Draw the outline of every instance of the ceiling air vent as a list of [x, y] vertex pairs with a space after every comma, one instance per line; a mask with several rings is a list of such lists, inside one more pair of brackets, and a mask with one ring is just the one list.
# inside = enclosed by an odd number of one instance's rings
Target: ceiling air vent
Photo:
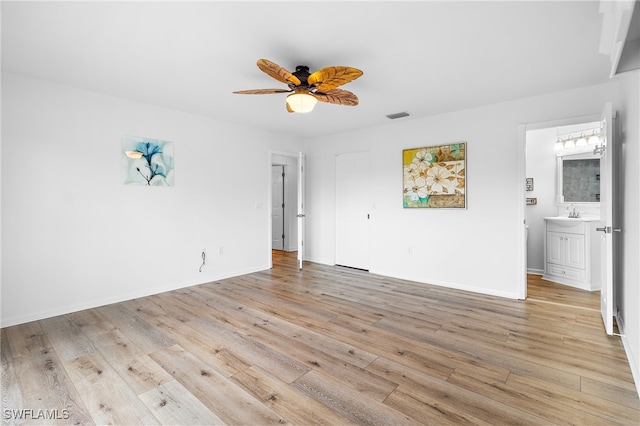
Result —
[[409, 116], [410, 114], [406, 112], [400, 112], [398, 113], [397, 113], [386, 115], [387, 118], [392, 119], [392, 120]]

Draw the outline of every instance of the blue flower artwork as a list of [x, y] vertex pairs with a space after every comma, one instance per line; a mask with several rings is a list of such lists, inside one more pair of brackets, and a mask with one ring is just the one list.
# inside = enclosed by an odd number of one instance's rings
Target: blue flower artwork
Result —
[[122, 170], [123, 184], [128, 185], [157, 186], [174, 186], [174, 167], [173, 142], [128, 136], [122, 137]]

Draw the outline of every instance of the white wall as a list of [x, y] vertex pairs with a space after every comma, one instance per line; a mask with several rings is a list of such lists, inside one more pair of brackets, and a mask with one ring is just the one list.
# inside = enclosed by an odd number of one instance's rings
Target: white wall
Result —
[[[298, 147], [291, 138], [228, 124], [202, 117], [78, 90], [3, 72], [2, 86], [2, 327], [13, 324], [268, 268], [271, 254], [268, 244], [268, 158], [270, 149], [297, 152]], [[126, 187], [121, 184], [121, 138], [124, 134], [173, 141], [175, 145], [175, 187]], [[199, 272], [202, 248], [207, 250], [208, 264]]]
[[[334, 182], [325, 176], [333, 176], [334, 156], [339, 153], [367, 150], [371, 152], [371, 191], [372, 195], [371, 246], [371, 271], [380, 274], [514, 298], [519, 296], [519, 286], [526, 266], [520, 258], [524, 245], [523, 235], [524, 201], [516, 202], [524, 193], [524, 181], [519, 180], [519, 163], [525, 164], [518, 146], [518, 125], [600, 113], [605, 103], [615, 97], [617, 84], [602, 85], [419, 119], [403, 119], [375, 128], [308, 140], [305, 144], [307, 155], [307, 193], [312, 195], [307, 204], [307, 254], [311, 260], [332, 264], [334, 257]], [[402, 149], [448, 143], [467, 140], [467, 170], [468, 210], [402, 209]]]
[[527, 198], [537, 198], [537, 205], [526, 206], [526, 217], [528, 228], [527, 253], [527, 272], [542, 274], [544, 270], [544, 242], [545, 224], [543, 217], [556, 216], [557, 211], [556, 192], [556, 157], [553, 146], [558, 131], [554, 128], [547, 128], [527, 132], [526, 161], [526, 177], [534, 178], [534, 190], [525, 192]]

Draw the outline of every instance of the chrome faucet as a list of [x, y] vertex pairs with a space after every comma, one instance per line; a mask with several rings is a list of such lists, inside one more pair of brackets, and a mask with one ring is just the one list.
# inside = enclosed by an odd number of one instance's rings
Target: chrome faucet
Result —
[[571, 218], [579, 218], [580, 214], [580, 212], [576, 210], [575, 206], [571, 205], [566, 209], [569, 211], [568, 217]]

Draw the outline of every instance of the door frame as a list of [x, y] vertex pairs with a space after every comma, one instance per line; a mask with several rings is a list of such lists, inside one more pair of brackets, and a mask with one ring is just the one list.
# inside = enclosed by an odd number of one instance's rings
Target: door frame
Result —
[[[268, 205], [271, 206], [273, 194], [272, 193], [272, 182], [271, 167], [274, 165], [281, 165], [273, 159], [274, 155], [292, 158], [298, 165], [299, 152], [293, 152], [274, 150], [268, 150], [267, 197]], [[272, 247], [272, 227], [271, 208], [266, 210], [266, 217], [268, 225], [267, 240], [267, 244], [268, 264], [269, 268], [273, 268]], [[288, 227], [288, 222], [284, 224]]]
[[518, 298], [523, 300], [527, 298], [527, 241], [526, 234], [527, 228], [526, 217], [526, 205], [524, 201], [526, 196], [526, 190], [525, 186], [526, 176], [526, 161], [527, 157], [526, 150], [527, 146], [526, 135], [527, 131], [574, 125], [584, 123], [601, 121], [602, 113], [597, 113], [579, 116], [562, 118], [538, 122], [523, 123], [518, 126], [518, 182], [523, 182], [518, 188], [518, 224], [522, 225], [519, 235], [519, 256], [518, 256], [520, 275], [518, 292]]

